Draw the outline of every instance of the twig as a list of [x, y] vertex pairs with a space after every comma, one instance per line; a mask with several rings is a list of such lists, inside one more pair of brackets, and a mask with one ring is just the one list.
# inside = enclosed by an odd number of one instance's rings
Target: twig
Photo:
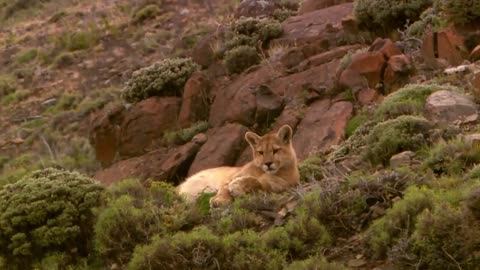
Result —
[[53, 153], [52, 149], [46, 140], [41, 134], [40, 137], [42, 141], [47, 148], [47, 150], [48, 150], [52, 160], [56, 160], [56, 158], [54, 152]]
[[462, 270], [462, 268], [458, 262], [452, 257], [454, 256], [451, 256], [442, 246], [442, 249], [447, 256], [453, 261], [455, 262], [459, 270]]

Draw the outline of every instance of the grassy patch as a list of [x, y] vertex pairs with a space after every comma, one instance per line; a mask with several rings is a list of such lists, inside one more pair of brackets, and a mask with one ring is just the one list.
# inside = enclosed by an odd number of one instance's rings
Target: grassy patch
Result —
[[190, 141], [196, 134], [206, 131], [208, 128], [208, 122], [204, 121], [200, 121], [191, 125], [190, 127], [175, 131], [165, 132], [163, 136], [164, 142], [165, 140], [168, 145], [175, 144], [183, 144]]
[[16, 57], [16, 61], [23, 64], [26, 63], [30, 62], [36, 58], [38, 54], [38, 50], [36, 49], [30, 49], [30, 50], [23, 52], [19, 53]]

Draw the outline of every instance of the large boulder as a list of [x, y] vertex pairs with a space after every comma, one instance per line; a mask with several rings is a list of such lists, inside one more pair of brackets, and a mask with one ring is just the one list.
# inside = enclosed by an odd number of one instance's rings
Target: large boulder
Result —
[[234, 14], [235, 18], [246, 17], [266, 17], [271, 16], [278, 7], [279, 7], [275, 0], [243, 0], [238, 6]]
[[426, 62], [430, 64], [436, 63], [436, 59], [438, 58], [446, 60], [450, 64], [455, 66], [460, 64], [469, 56], [464, 53], [461, 48], [464, 48], [464, 40], [462, 36], [458, 34], [452, 29], [445, 29], [447, 30], [442, 30], [436, 33], [429, 32], [424, 35], [422, 47], [422, 53], [425, 58]]
[[244, 74], [237, 78], [222, 91], [216, 91], [215, 99], [210, 109], [209, 124], [212, 126], [220, 126], [227, 122], [237, 122], [246, 126], [250, 126], [256, 123], [260, 123], [264, 121], [267, 116], [274, 118], [279, 113], [283, 107], [283, 100], [280, 95], [271, 91], [268, 84], [273, 75], [269, 67], [265, 66], [257, 70], [248, 74]]
[[237, 124], [228, 124], [224, 126], [211, 129], [207, 132], [208, 140], [202, 147], [196, 156], [188, 172], [189, 176], [202, 170], [222, 166], [233, 166], [237, 157], [244, 148], [246, 142], [244, 136], [247, 131], [247, 127]]
[[293, 139], [293, 144], [297, 154], [297, 156], [300, 160], [304, 159], [310, 155], [318, 152], [326, 150], [333, 145], [339, 144], [344, 138], [344, 132], [346, 125], [352, 114], [353, 106], [350, 102], [342, 101], [331, 104], [330, 99], [323, 99], [315, 102], [310, 106], [305, 115], [305, 116], [298, 126]]
[[147, 153], [154, 140], [160, 138], [166, 130], [176, 128], [178, 124], [175, 120], [178, 118], [178, 113], [180, 108], [181, 98], [175, 97], [153, 97], [134, 104], [125, 114], [125, 118], [121, 126], [119, 148], [119, 153], [122, 158], [127, 158], [141, 155]]
[[338, 5], [297, 16], [293, 16], [289, 18], [282, 23], [282, 27], [284, 32], [283, 36], [279, 39], [275, 40], [274, 43], [279, 43], [297, 46], [301, 46], [309, 43], [316, 42], [320, 40], [327, 40], [330, 45], [336, 45], [340, 36], [343, 34], [341, 30], [342, 26], [342, 19], [352, 14], [353, 8], [353, 3], [346, 3], [344, 4]]
[[189, 79], [186, 83], [184, 88], [181, 105], [180, 112], [178, 118], [179, 125], [183, 127], [200, 120], [205, 120], [208, 118], [209, 108], [209, 95], [211, 84], [209, 79], [205, 73], [199, 72], [195, 72]]
[[425, 106], [425, 113], [427, 118], [434, 122], [441, 123], [454, 124], [458, 122], [463, 122], [476, 121], [478, 118], [478, 105], [470, 98], [461, 94], [445, 90], [441, 90], [433, 93], [427, 98]]
[[301, 15], [329, 7], [341, 4], [351, 2], [353, 2], [353, 0], [304, 0], [301, 5], [298, 13]]
[[150, 179], [161, 181], [167, 181], [176, 184], [186, 177], [186, 173], [201, 145], [204, 141], [195, 139], [190, 142], [177, 148], [169, 149], [159, 149], [138, 157], [133, 158], [120, 161], [108, 168], [97, 172], [93, 178], [107, 185], [115, 183], [123, 179], [130, 178]]
[[103, 111], [93, 116], [90, 122], [91, 128], [89, 132], [89, 137], [90, 143], [95, 150], [96, 160], [101, 163], [103, 167], [107, 167], [114, 162], [118, 151], [120, 134], [120, 127], [125, 115], [126, 108], [120, 104], [107, 111]]

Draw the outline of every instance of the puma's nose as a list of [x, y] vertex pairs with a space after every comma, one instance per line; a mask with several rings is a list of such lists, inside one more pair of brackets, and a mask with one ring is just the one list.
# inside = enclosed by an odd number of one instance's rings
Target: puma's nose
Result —
[[272, 162], [266, 162], [264, 163], [269, 169], [270, 167], [273, 163], [274, 162]]

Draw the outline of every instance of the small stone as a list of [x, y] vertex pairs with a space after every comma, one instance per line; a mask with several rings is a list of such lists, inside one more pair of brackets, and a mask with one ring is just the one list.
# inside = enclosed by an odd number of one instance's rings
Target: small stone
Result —
[[368, 263], [363, 259], [352, 259], [348, 261], [348, 265], [349, 267], [358, 268], [366, 265]]

